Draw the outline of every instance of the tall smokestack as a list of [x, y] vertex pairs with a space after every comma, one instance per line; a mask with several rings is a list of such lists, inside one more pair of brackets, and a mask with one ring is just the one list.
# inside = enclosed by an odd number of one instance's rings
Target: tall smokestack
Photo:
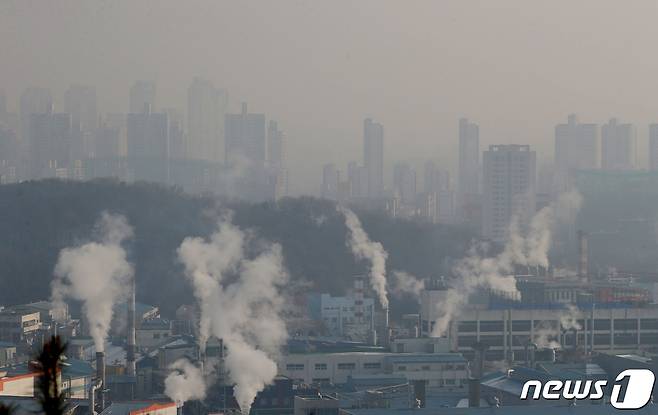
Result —
[[96, 352], [96, 372], [97, 370], [96, 377], [98, 382], [99, 379], [101, 383], [101, 387], [99, 390], [98, 402], [101, 412], [105, 408], [104, 395], [104, 390], [107, 389], [106, 378], [105, 373], [105, 369], [104, 352]]
[[135, 285], [134, 278], [133, 281], [130, 297], [128, 303], [128, 311], [127, 315], [128, 321], [127, 353], [126, 374], [130, 376], [136, 376], [135, 347], [136, 340], [135, 325], [135, 304], [136, 300]]
[[484, 366], [485, 354], [488, 347], [485, 343], [477, 342], [472, 347], [475, 352], [473, 364], [471, 368], [468, 382], [469, 386], [468, 396], [469, 400], [469, 407], [479, 407], [480, 405], [481, 389], [480, 382], [484, 372]]
[[578, 247], [578, 254], [579, 258], [578, 267], [578, 276], [582, 279], [589, 279], [588, 266], [588, 242], [587, 233], [581, 230], [577, 231]]

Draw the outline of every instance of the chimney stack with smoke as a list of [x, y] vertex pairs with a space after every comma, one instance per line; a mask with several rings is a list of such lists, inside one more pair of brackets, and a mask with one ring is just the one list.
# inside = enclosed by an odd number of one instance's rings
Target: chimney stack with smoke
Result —
[[128, 302], [128, 327], [127, 350], [127, 359], [126, 372], [128, 376], [136, 376], [135, 347], [136, 340], [135, 323], [135, 302], [136, 304], [135, 282], [133, 278], [130, 296]]
[[96, 375], [97, 381], [101, 381], [101, 386], [98, 390], [98, 401], [100, 408], [100, 413], [105, 409], [104, 394], [104, 390], [107, 389], [106, 379], [105, 372], [105, 357], [104, 352], [96, 352]]
[[578, 267], [578, 274], [579, 278], [584, 279], [589, 279], [588, 264], [588, 242], [587, 233], [581, 230], [577, 231], [578, 247], [578, 254], [579, 258]]

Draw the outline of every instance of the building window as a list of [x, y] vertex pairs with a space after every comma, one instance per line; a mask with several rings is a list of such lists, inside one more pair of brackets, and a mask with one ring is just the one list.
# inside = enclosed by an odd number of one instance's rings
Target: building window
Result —
[[339, 370], [354, 370], [356, 366], [356, 364], [354, 363], [339, 363], [338, 362], [337, 367]]
[[458, 339], [458, 346], [461, 347], [470, 347], [474, 344], [475, 344], [477, 340], [477, 336], [459, 336]]
[[637, 336], [633, 333], [634, 334], [626, 333], [615, 333], [614, 338], [614, 344], [617, 345], [636, 345], [637, 343]]
[[503, 331], [504, 329], [504, 324], [502, 320], [497, 320], [495, 321], [480, 321], [480, 331], [483, 332], [496, 332]]
[[287, 364], [286, 366], [286, 370], [291, 371], [305, 370], [304, 369], [304, 364]]
[[658, 344], [658, 333], [642, 333], [641, 336], [641, 343], [642, 345], [646, 345], [650, 344], [654, 345]]
[[595, 319], [594, 322], [594, 329], [597, 330], [610, 330], [610, 319]]
[[512, 330], [515, 331], [530, 331], [531, 327], [531, 321], [529, 320], [513, 320], [512, 323]]
[[503, 346], [504, 340], [504, 336], [502, 335], [489, 335], [485, 336], [480, 336], [480, 341], [485, 344], [491, 347], [502, 346]]
[[643, 329], [658, 330], [658, 319], [641, 319], [640, 321], [640, 325], [641, 329]]
[[426, 371], [430, 371], [431, 369], [432, 368], [428, 365], [425, 365], [421, 367], [421, 370]]
[[315, 364], [315, 370], [327, 370], [327, 364], [325, 363], [318, 363], [320, 364]]
[[476, 332], [477, 330], [477, 321], [462, 321], [458, 323], [458, 330], [460, 333], [463, 332]]
[[381, 367], [381, 363], [377, 362], [372, 362], [368, 363], [364, 363], [363, 366], [364, 369], [380, 369]]
[[637, 328], [637, 320], [635, 319], [615, 319], [614, 322], [614, 329], [617, 330], [636, 330]]
[[399, 365], [397, 369], [399, 370], [397, 371], [406, 371], [406, 366], [400, 365]]

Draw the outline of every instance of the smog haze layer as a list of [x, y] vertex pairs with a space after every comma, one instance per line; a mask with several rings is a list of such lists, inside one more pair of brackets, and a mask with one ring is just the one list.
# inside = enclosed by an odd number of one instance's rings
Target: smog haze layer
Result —
[[288, 133], [291, 194], [318, 193], [318, 166], [326, 162], [344, 163], [362, 158], [362, 119], [372, 117], [385, 126], [387, 166], [396, 160], [432, 157], [448, 168], [455, 168], [457, 118], [467, 116], [480, 124], [482, 147], [496, 143], [531, 143], [541, 159], [553, 159], [553, 126], [575, 111], [584, 122], [603, 123], [613, 115], [638, 125], [638, 136], [645, 136], [647, 124], [656, 120], [656, 104], [658, 60], [653, 53], [658, 5], [651, 1], [622, 2], [609, 0], [530, 2], [521, 0], [481, 1], [286, 1], [73, 1], [0, 1], [1, 83], [13, 112], [22, 89], [34, 85], [52, 88], [56, 107], [62, 108], [63, 93], [73, 82], [97, 86], [100, 113], [127, 112], [129, 88], [136, 79], [155, 79], [159, 107], [186, 108], [186, 91], [194, 76], [201, 76], [228, 90], [233, 111], [245, 100], [251, 109], [278, 120]]

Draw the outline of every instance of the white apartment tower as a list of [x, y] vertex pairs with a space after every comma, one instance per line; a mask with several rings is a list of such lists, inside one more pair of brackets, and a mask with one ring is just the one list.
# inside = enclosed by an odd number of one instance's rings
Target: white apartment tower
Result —
[[482, 232], [484, 237], [499, 242], [505, 241], [508, 235], [509, 226], [513, 218], [517, 219], [519, 224], [522, 228], [526, 226], [535, 211], [536, 153], [530, 150], [530, 145], [492, 145], [483, 154], [483, 187]]
[[188, 89], [188, 116], [189, 138], [187, 152], [189, 158], [201, 160], [206, 160], [218, 162], [223, 160], [223, 149], [224, 123], [225, 116], [228, 106], [228, 97], [225, 90], [215, 88], [212, 82], [196, 77]]
[[631, 124], [620, 124], [616, 118], [612, 118], [608, 123], [602, 126], [602, 168], [605, 170], [633, 170], [636, 166], [636, 132], [635, 127]]
[[649, 149], [648, 154], [649, 160], [649, 169], [653, 171], [658, 170], [658, 124], [653, 123], [649, 127]]
[[556, 192], [560, 193], [570, 189], [573, 185], [575, 171], [595, 169], [599, 167], [599, 130], [597, 124], [583, 124], [579, 122], [575, 114], [569, 114], [567, 124], [558, 124], [555, 128], [555, 160]]

